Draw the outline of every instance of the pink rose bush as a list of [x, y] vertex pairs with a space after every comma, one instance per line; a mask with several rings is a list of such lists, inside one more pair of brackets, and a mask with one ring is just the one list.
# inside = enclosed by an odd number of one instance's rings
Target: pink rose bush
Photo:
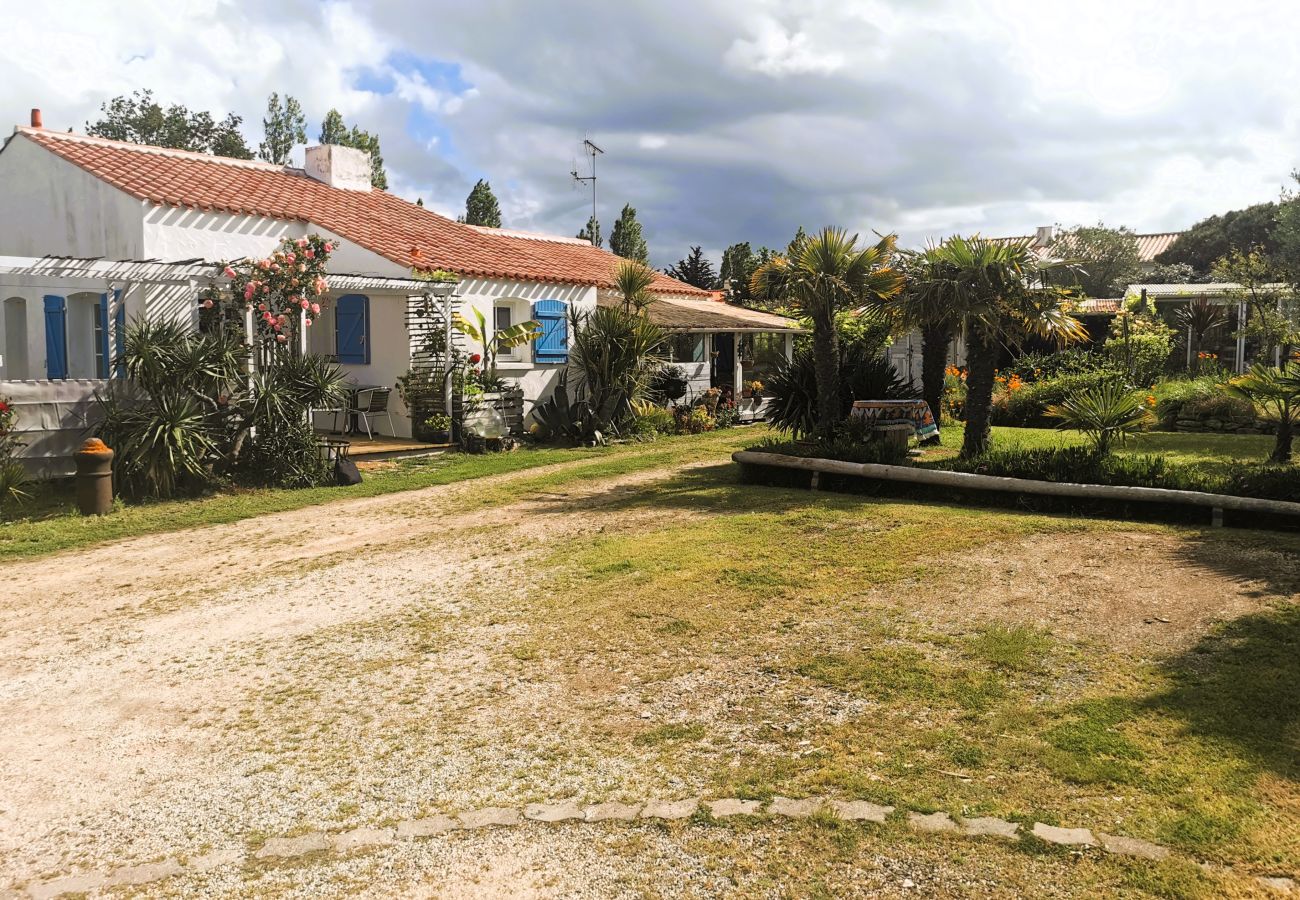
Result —
[[335, 243], [314, 234], [304, 237], [283, 239], [274, 251], [265, 258], [244, 260], [223, 265], [222, 274], [229, 282], [224, 290], [213, 284], [200, 299], [201, 308], [208, 310], [217, 307], [240, 321], [247, 310], [255, 310], [255, 327], [260, 340], [274, 344], [286, 344], [300, 319], [308, 327], [321, 312], [321, 300], [329, 290], [326, 268], [330, 255], [335, 249]]

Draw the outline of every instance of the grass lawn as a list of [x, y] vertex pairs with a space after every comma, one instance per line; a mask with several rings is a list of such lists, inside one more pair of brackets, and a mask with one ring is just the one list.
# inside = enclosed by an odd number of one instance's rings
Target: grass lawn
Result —
[[[294, 490], [278, 489], [235, 489], [200, 498], [133, 505], [119, 501], [111, 516], [83, 517], [77, 513], [70, 481], [34, 486], [32, 499], [0, 514], [0, 555], [11, 558], [36, 556], [117, 539], [237, 521], [264, 514], [292, 510], [348, 498], [369, 497], [560, 464], [572, 464], [579, 468], [552, 473], [538, 483], [559, 483], [572, 478], [594, 477], [657, 468], [674, 461], [684, 463], [726, 456], [769, 433], [763, 425], [690, 436], [668, 437], [649, 443], [633, 443], [597, 448], [525, 448], [509, 453], [471, 455], [452, 453], [367, 467], [361, 485]], [[489, 503], [495, 494], [480, 499]]]
[[[1113, 449], [1117, 455], [1158, 455], [1175, 464], [1199, 466], [1208, 472], [1220, 472], [1231, 462], [1265, 463], [1275, 441], [1272, 435], [1248, 435], [1151, 431], [1140, 434]], [[1084, 437], [1078, 432], [1054, 429], [995, 427], [991, 429], [991, 447], [995, 449], [1032, 449], [1069, 446], [1086, 443]], [[964, 434], [964, 422], [945, 423], [941, 431], [941, 446], [926, 453], [922, 460], [936, 462], [955, 457], [960, 449]]]

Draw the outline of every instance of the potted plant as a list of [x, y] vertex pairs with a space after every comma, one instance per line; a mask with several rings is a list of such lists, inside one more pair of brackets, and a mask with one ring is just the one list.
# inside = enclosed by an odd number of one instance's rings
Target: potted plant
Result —
[[764, 388], [764, 384], [759, 380], [753, 380], [744, 383], [743, 388], [743, 397], [757, 400], [762, 398], [762, 392]]
[[424, 436], [429, 442], [437, 444], [449, 444], [451, 440], [451, 427], [452, 421], [450, 416], [439, 413], [430, 415], [423, 420], [422, 429]]

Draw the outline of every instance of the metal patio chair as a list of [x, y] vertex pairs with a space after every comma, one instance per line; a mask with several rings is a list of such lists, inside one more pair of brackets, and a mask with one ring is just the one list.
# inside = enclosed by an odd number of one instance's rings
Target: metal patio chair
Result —
[[373, 438], [370, 419], [380, 416], [386, 416], [390, 429], [389, 435], [395, 434], [391, 413], [388, 408], [392, 388], [385, 387], [358, 390], [353, 396], [354, 400], [347, 411], [348, 415], [353, 416], [361, 423], [365, 430], [368, 438]]

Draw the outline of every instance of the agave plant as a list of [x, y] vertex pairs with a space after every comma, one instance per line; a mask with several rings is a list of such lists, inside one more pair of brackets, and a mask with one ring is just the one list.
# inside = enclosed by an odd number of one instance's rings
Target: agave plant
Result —
[[1143, 430], [1150, 424], [1152, 417], [1139, 395], [1118, 380], [1111, 380], [1070, 396], [1058, 404], [1048, 406], [1046, 414], [1061, 421], [1061, 427], [1080, 430], [1090, 438], [1098, 455], [1109, 454], [1113, 442], [1126, 440], [1129, 436]]

